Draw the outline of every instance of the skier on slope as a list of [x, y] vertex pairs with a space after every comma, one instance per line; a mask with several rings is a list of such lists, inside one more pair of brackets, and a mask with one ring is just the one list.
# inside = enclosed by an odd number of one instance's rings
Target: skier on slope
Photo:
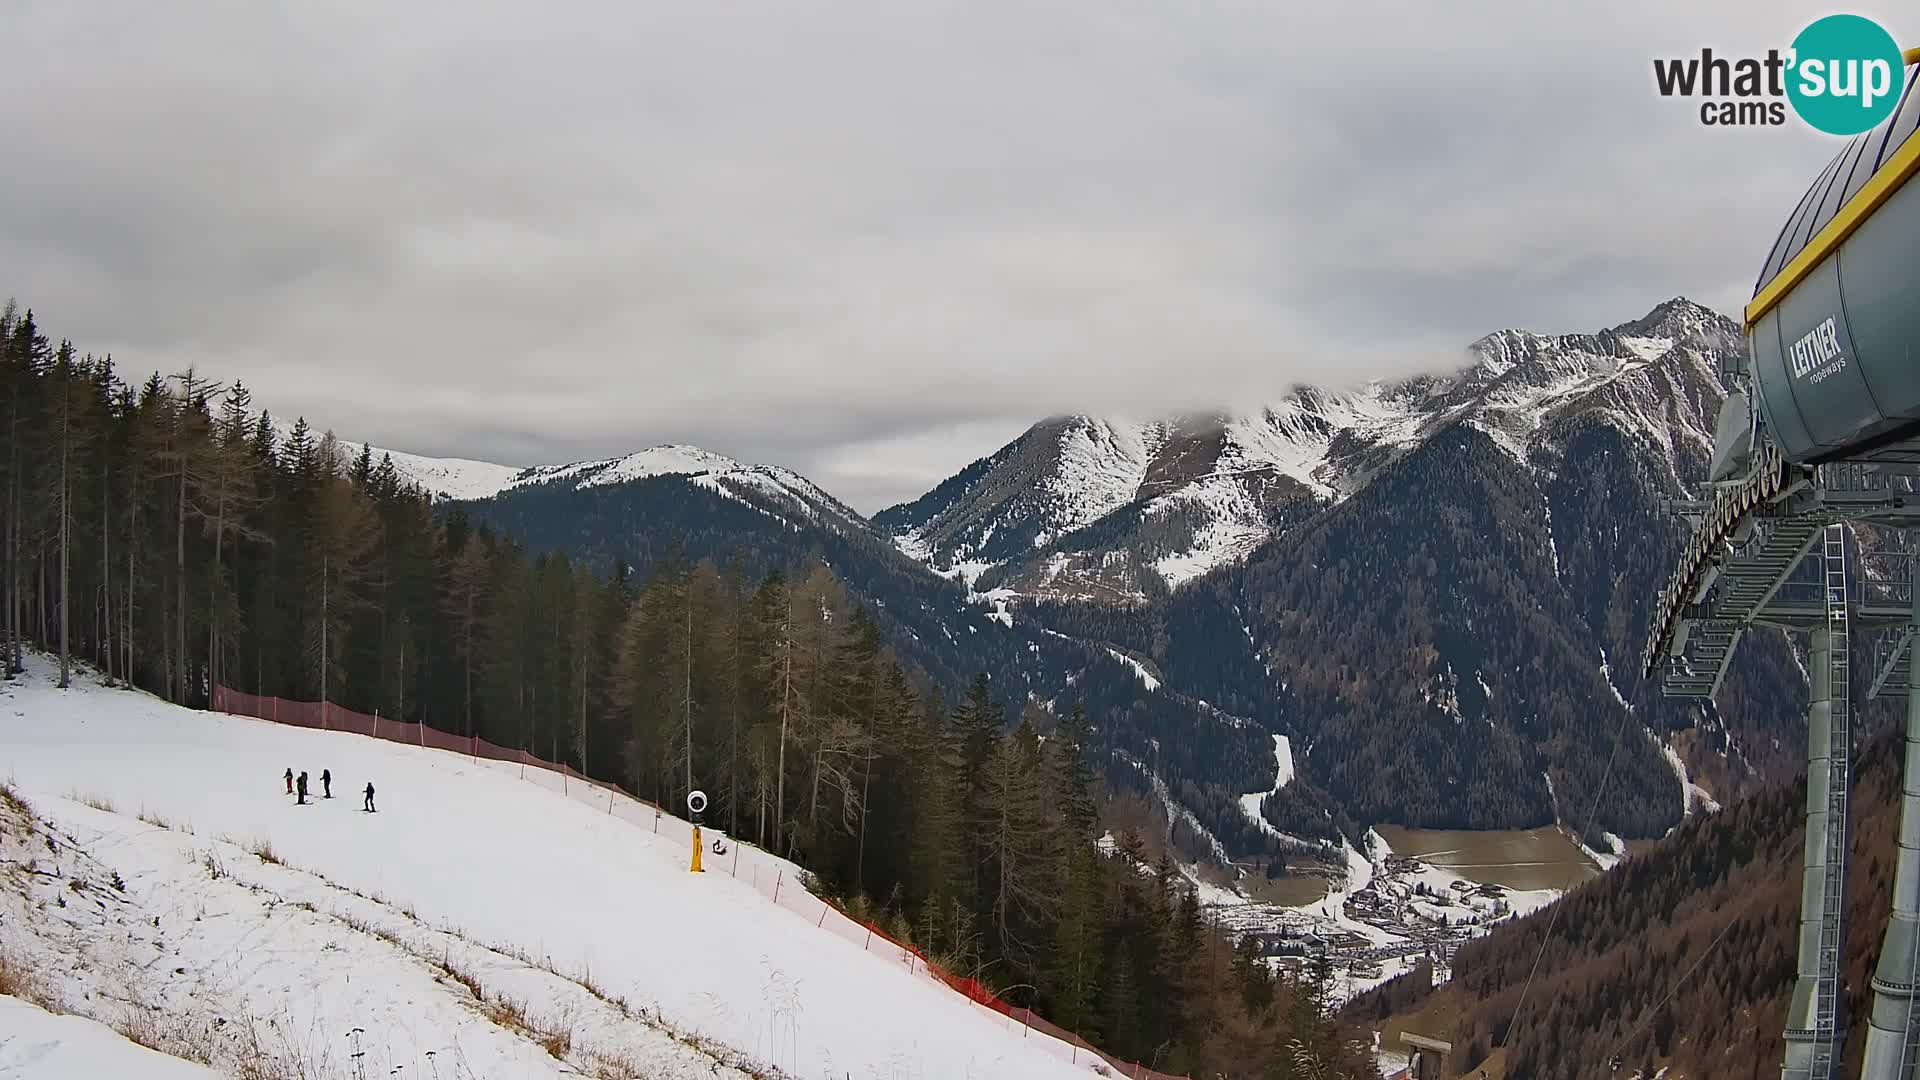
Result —
[[294, 794], [294, 775], [292, 769], [288, 768], [285, 773], [286, 794]]
[[303, 770], [297, 777], [296, 784], [297, 804], [301, 805], [305, 805], [308, 788], [308, 774]]
[[331, 799], [331, 781], [330, 770], [324, 769], [321, 776], [321, 781], [323, 789], [323, 798]]
[[375, 792], [374, 785], [369, 781], [364, 790], [364, 811], [370, 813], [375, 812], [374, 798]]

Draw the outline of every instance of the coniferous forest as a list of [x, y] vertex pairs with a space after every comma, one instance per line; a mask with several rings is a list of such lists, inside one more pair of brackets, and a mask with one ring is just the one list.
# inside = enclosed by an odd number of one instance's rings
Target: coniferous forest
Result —
[[820, 891], [891, 927], [943, 963], [1118, 1054], [1173, 1073], [1287, 1079], [1324, 1067], [1353, 1077], [1371, 1073], [1349, 1027], [1331, 1017], [1320, 982], [1276, 976], [1210, 927], [1182, 875], [1129, 834], [1110, 853], [1096, 844], [1104, 782], [1095, 748], [1101, 717], [1030, 708], [1013, 725], [986, 672], [964, 688], [934, 686], [885, 647], [872, 619], [819, 562], [749, 578], [740, 562], [688, 561], [670, 552], [650, 566], [594, 569], [557, 552], [534, 555], [456, 510], [441, 513], [386, 462], [297, 421], [286, 427], [253, 403], [246, 387], [191, 371], [127, 380], [109, 358], [81, 354], [10, 303], [0, 315], [0, 412], [5, 424], [0, 631], [9, 679], [21, 673], [29, 646], [55, 655], [63, 683], [84, 662], [112, 681], [204, 708], [214, 686], [344, 706], [525, 749], [672, 807], [694, 786], [710, 794], [709, 823], [800, 861]]

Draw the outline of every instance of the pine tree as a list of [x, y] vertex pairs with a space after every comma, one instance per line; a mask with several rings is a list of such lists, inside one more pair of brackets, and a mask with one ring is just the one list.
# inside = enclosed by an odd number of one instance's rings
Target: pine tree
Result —
[[981, 771], [974, 827], [984, 862], [985, 879], [990, 888], [992, 924], [997, 928], [1001, 954], [1022, 969], [1031, 968], [1037, 933], [1051, 923], [1059, 908], [1060, 889], [1059, 872], [1064, 855], [1061, 823], [1051, 787], [1041, 765], [1035, 732], [1025, 723], [1015, 737], [994, 740]]
[[6, 549], [7, 574], [5, 603], [7, 664], [9, 676], [23, 672], [26, 611], [24, 558], [27, 511], [26, 493], [39, 450], [27, 429], [41, 420], [41, 377], [52, 358], [52, 348], [46, 336], [39, 331], [32, 310], [18, 317], [12, 301], [7, 301], [4, 324], [9, 330], [5, 343], [8, 426], [8, 483]]
[[1073, 1031], [1087, 1028], [1095, 1018], [1093, 1006], [1100, 994], [1102, 941], [1099, 914], [1099, 858], [1093, 846], [1083, 844], [1072, 851], [1055, 927], [1052, 968], [1046, 987], [1054, 1021]]
[[488, 588], [490, 562], [482, 537], [469, 533], [453, 558], [447, 594], [447, 607], [456, 631], [462, 676], [461, 686], [464, 734], [474, 736], [474, 671], [477, 660], [477, 637], [485, 611], [483, 599]]
[[1129, 950], [1124, 943], [1116, 949], [1107, 969], [1108, 975], [1104, 998], [1103, 1023], [1104, 1042], [1115, 1053], [1129, 1057], [1136, 1056], [1140, 1045], [1138, 1024], [1141, 1006], [1135, 972], [1135, 963]]

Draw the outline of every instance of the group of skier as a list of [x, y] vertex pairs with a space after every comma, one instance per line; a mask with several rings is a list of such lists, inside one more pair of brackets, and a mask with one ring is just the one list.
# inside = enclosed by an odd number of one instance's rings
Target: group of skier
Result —
[[[288, 767], [284, 776], [287, 794], [296, 796], [297, 805], [306, 805], [308, 790], [308, 774], [303, 770], [296, 776], [292, 769]], [[375, 792], [374, 785], [369, 781], [364, 790], [364, 803], [363, 808], [365, 812], [375, 812], [374, 798]], [[323, 798], [331, 799], [331, 770], [323, 769], [320, 777]]]

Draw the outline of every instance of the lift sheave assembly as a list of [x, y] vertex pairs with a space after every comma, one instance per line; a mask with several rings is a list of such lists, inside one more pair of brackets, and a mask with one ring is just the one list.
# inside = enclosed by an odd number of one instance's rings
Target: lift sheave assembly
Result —
[[1807, 635], [1809, 664], [1807, 823], [1796, 985], [1785, 1027], [1784, 1080], [1827, 1080], [1845, 1074], [1845, 916], [1855, 643], [1874, 639], [1869, 696], [1904, 692], [1907, 703], [1899, 849], [1893, 899], [1876, 974], [1861, 1076], [1874, 1080], [1913, 1080], [1920, 1072], [1920, 701], [1911, 656], [1920, 628], [1920, 545], [1911, 543], [1896, 580], [1878, 576], [1868, 590], [1847, 571], [1859, 551], [1848, 528], [1855, 523], [1904, 533], [1920, 527], [1920, 255], [1920, 119], [1920, 50], [1911, 50], [1900, 107], [1879, 127], [1850, 139], [1795, 207], [1770, 252], [1744, 316], [1749, 352], [1744, 365], [1723, 374], [1731, 390], [1717, 421], [1713, 455], [1704, 497], [1673, 504], [1697, 526], [1656, 604], [1643, 669], [1669, 696], [1712, 698], [1747, 627], [1768, 625]]

